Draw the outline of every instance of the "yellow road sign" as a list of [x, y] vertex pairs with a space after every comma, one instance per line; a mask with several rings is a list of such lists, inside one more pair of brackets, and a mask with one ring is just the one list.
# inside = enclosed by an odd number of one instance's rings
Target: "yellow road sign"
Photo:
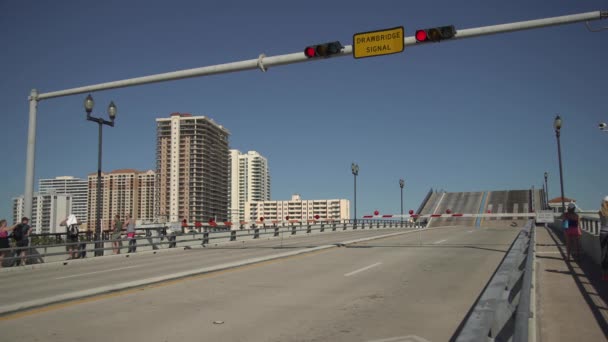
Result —
[[404, 50], [404, 29], [402, 26], [396, 28], [353, 34], [353, 54], [354, 58], [360, 58], [399, 53]]

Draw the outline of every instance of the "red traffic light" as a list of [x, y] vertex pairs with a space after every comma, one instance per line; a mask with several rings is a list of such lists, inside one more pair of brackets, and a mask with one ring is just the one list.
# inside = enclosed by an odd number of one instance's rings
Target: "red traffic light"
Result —
[[307, 47], [304, 51], [306, 57], [310, 58], [315, 57], [316, 53], [316, 51], [314, 47]]
[[379, 215], [379, 211], [377, 209], [375, 212], [374, 210], [374, 215], [377, 216]]
[[289, 216], [286, 216], [285, 219], [288, 220], [289, 220]]
[[452, 25], [448, 26], [445, 26], [426, 29], [416, 30], [415, 37], [416, 41], [420, 43], [425, 42], [438, 42], [442, 40], [450, 39], [454, 37], [456, 33], [456, 28]]
[[446, 213], [449, 214], [451, 213], [451, 210], [450, 209], [446, 209]]
[[304, 52], [305, 56], [309, 58], [318, 57], [328, 57], [340, 53], [344, 47], [342, 45], [338, 40], [334, 42], [330, 42], [322, 44], [311, 46], [305, 47]]
[[314, 217], [317, 221], [320, 217], [319, 215], [315, 215]]
[[409, 214], [412, 215], [414, 214], [414, 211], [413, 210], [409, 210]]
[[260, 217], [260, 221], [263, 222], [264, 221], [264, 217]]
[[427, 41], [427, 34], [425, 30], [417, 30], [415, 33], [415, 37], [417, 42], [423, 42]]

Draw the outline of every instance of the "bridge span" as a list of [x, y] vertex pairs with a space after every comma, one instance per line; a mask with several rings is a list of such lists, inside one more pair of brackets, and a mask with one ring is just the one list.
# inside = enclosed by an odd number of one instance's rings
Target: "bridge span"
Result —
[[[417, 229], [389, 228], [340, 231], [227, 242], [205, 247], [165, 250], [156, 254], [152, 252], [87, 259], [67, 264], [55, 263], [33, 268], [15, 268], [0, 272], [1, 326], [5, 340], [34, 341], [100, 341], [115, 340], [154, 341], [444, 341], [454, 338], [522, 228], [507, 225], [488, 227], [458, 226]], [[567, 302], [588, 328], [585, 336], [596, 342], [606, 337], [585, 302]], [[557, 262], [560, 243], [551, 246], [550, 232], [541, 227], [543, 259]], [[542, 311], [555, 321], [540, 319], [538, 335], [555, 336], [554, 329], [560, 329], [561, 315]], [[551, 272], [540, 266], [544, 272], [535, 293], [572, 275]], [[554, 310], [557, 304], [554, 289], [539, 296], [539, 310]]]

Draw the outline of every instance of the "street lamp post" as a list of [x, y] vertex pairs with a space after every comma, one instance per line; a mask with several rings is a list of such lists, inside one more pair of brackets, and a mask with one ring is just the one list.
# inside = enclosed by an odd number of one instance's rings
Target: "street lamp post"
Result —
[[98, 159], [97, 182], [97, 209], [95, 233], [94, 237], [95, 243], [95, 256], [103, 256], [103, 243], [101, 240], [101, 176], [102, 154], [102, 129], [103, 125], [114, 127], [114, 123], [117, 112], [117, 108], [113, 101], [110, 104], [107, 111], [111, 121], [107, 121], [102, 118], [98, 118], [91, 116], [94, 104], [93, 98], [89, 94], [85, 100], [84, 105], [88, 121], [92, 121], [98, 123]]
[[399, 180], [399, 184], [401, 191], [401, 222], [403, 222], [403, 190], [405, 183], [403, 179], [401, 179]]
[[549, 173], [547, 172], [545, 172], [545, 206], [548, 207], [549, 207], [549, 185], [547, 185], [547, 178], [549, 177]]
[[352, 173], [354, 176], [354, 228], [356, 228], [357, 224], [357, 217], [356, 190], [356, 178], [358, 174], [359, 170], [359, 166], [355, 163], [353, 162], [351, 165], [351, 169]]
[[554, 120], [554, 127], [556, 135], [558, 151], [559, 168], [560, 176], [561, 199], [562, 205], [562, 213], [565, 213], [564, 187], [563, 184], [563, 174], [562, 163], [561, 152], [560, 133], [562, 122], [561, 118], [558, 114]]

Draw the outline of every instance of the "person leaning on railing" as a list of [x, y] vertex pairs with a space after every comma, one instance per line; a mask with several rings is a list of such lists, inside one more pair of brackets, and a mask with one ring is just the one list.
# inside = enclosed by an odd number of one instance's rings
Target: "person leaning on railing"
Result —
[[130, 214], [127, 214], [126, 219], [124, 223], [124, 225], [126, 228], [127, 237], [129, 240], [129, 244], [128, 253], [132, 253], [136, 251], [136, 236], [135, 223]]
[[113, 253], [115, 254], [119, 254], [120, 252], [120, 248], [122, 244], [120, 239], [121, 239], [122, 232], [123, 228], [123, 223], [120, 218], [121, 217], [117, 214], [116, 213], [115, 219], [113, 223], [113, 228], [111, 237], [113, 249]]
[[608, 281], [608, 195], [602, 201], [600, 209], [598, 213], [599, 214], [601, 226], [600, 231], [601, 255], [602, 279], [604, 281]]

